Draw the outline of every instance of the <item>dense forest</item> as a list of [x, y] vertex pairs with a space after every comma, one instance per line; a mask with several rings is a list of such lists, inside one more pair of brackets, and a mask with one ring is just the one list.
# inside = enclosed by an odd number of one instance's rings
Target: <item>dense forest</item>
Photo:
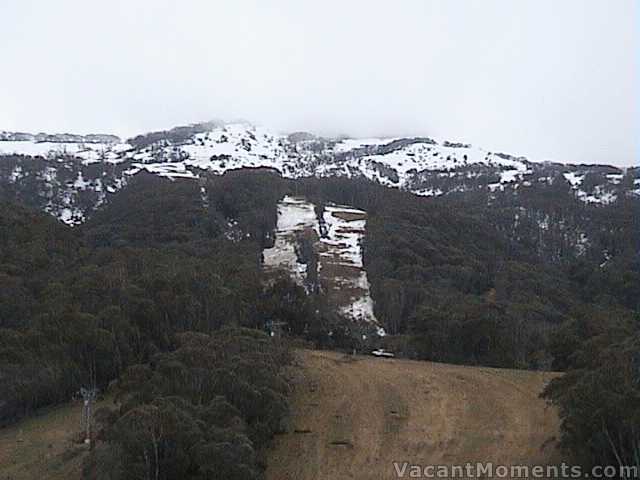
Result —
[[[260, 255], [263, 241], [275, 227], [278, 190], [271, 188], [272, 176], [230, 176], [217, 180], [207, 200], [195, 182], [172, 182], [143, 174], [85, 225], [73, 230], [50, 217], [15, 204], [0, 204], [0, 424], [10, 423], [46, 405], [68, 401], [82, 386], [107, 391], [109, 384], [117, 379], [121, 407], [117, 417], [105, 419], [105, 447], [96, 452], [101, 472], [110, 472], [106, 478], [139, 478], [140, 468], [160, 469], [160, 478], [214, 478], [213, 472], [238, 467], [224, 478], [258, 478], [262, 469], [255, 454], [275, 430], [287, 410], [286, 389], [280, 370], [289, 362], [285, 346], [276, 345], [261, 331], [263, 304], [274, 304], [261, 284]], [[163, 430], [152, 464], [139, 465], [148, 453], [137, 428], [146, 421]], [[190, 421], [201, 430], [186, 432], [180, 427], [171, 438], [168, 425], [152, 423], [170, 421]], [[183, 381], [195, 382], [189, 390], [176, 386], [171, 370]], [[148, 384], [141, 383], [140, 374], [147, 371]], [[266, 193], [259, 197], [246, 194], [262, 190]], [[123, 448], [131, 455], [123, 458], [119, 453]]]
[[288, 349], [260, 332], [225, 328], [212, 335], [190, 332], [176, 335], [176, 349], [154, 355], [148, 364], [131, 366], [122, 375], [117, 386], [117, 399], [122, 405], [118, 411], [102, 412], [104, 425], [103, 439], [84, 471], [89, 478], [198, 478], [222, 478], [232, 480], [248, 480], [260, 478], [263, 464], [258, 447], [266, 444], [275, 432], [281, 431], [287, 412], [288, 385], [281, 372], [289, 360]]
[[285, 321], [290, 335], [304, 338], [323, 348], [352, 348], [358, 345], [344, 321], [324, 307], [321, 294], [309, 294], [285, 277], [266, 282], [261, 267], [261, 251], [272, 244], [277, 202], [285, 194], [304, 195], [320, 206], [331, 201], [364, 209], [369, 214], [363, 254], [377, 317], [391, 335], [381, 340], [400, 355], [418, 359], [500, 367], [561, 370], [568, 372], [548, 387], [544, 395], [559, 407], [563, 423], [563, 444], [586, 463], [640, 463], [640, 406], [640, 252], [638, 200], [622, 198], [610, 206], [589, 206], [572, 197], [563, 178], [529, 188], [524, 195], [512, 191], [426, 198], [360, 180], [334, 179], [285, 180], [270, 170], [241, 170], [197, 180], [173, 181], [141, 173], [82, 225], [73, 229], [16, 203], [12, 192], [3, 192], [0, 208], [0, 423], [12, 422], [40, 407], [68, 400], [82, 385], [117, 392], [120, 409], [102, 417], [102, 439], [86, 471], [100, 464], [103, 478], [140, 478], [157, 469], [160, 478], [221, 478], [260, 478], [260, 451], [287, 414], [285, 369], [290, 357], [285, 344], [261, 333], [271, 321]]

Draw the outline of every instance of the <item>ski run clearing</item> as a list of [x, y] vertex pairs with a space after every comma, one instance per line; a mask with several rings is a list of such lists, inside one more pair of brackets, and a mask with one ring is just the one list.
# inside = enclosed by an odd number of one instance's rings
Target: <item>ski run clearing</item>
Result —
[[285, 197], [278, 205], [277, 229], [274, 246], [263, 251], [265, 267], [285, 270], [300, 285], [304, 285], [307, 277], [307, 264], [299, 261], [296, 251], [297, 235], [305, 231], [319, 234], [318, 223], [313, 205], [305, 201], [291, 197]]
[[[462, 464], [479, 461], [496, 465], [556, 465], [567, 460], [558, 449], [559, 421], [556, 409], [546, 404], [539, 394], [547, 383], [558, 374], [552, 373], [451, 365], [417, 361], [356, 356], [324, 351], [299, 350], [295, 352], [295, 361], [290, 373], [292, 389], [290, 419], [265, 452], [266, 480], [382, 480], [398, 478], [393, 461], [422, 465]], [[37, 415], [0, 430], [0, 478], [18, 480], [44, 479], [51, 480], [80, 480], [83, 464], [90, 452], [86, 445], [73, 442], [80, 426], [81, 404], [69, 403], [42, 411]], [[112, 397], [98, 402], [98, 407], [115, 408]], [[411, 478], [408, 471], [403, 478]]]
[[380, 328], [374, 313], [369, 284], [362, 257], [362, 242], [366, 228], [366, 212], [346, 206], [327, 205], [321, 210], [303, 198], [287, 196], [278, 203], [277, 229], [274, 246], [263, 251], [265, 269], [273, 271], [284, 270], [299, 284], [310, 292], [319, 290], [325, 294], [329, 303], [333, 306], [345, 317], [355, 322], [366, 324], [374, 328], [378, 335], [384, 335], [384, 330]]
[[[559, 422], [557, 411], [538, 396], [556, 373], [462, 366], [397, 359], [384, 359], [331, 352], [302, 350], [297, 352], [292, 378], [291, 418], [283, 432], [276, 437], [267, 457], [266, 480], [383, 480], [400, 478], [392, 462], [422, 465], [462, 465], [479, 462], [510, 466], [525, 465], [557, 465], [567, 460], [558, 448]], [[407, 469], [403, 478], [414, 478]]]

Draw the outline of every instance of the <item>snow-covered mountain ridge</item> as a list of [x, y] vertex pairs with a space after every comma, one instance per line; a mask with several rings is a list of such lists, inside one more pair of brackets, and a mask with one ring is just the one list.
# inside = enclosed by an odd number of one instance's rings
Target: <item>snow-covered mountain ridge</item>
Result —
[[532, 162], [523, 157], [490, 151], [460, 142], [439, 141], [426, 137], [348, 139], [325, 138], [302, 132], [285, 135], [245, 123], [210, 122], [141, 135], [124, 142], [114, 135], [58, 135], [0, 132], [0, 184], [17, 191], [36, 188], [46, 210], [70, 224], [80, 223], [97, 207], [126, 184], [128, 178], [142, 171], [173, 179], [180, 178], [197, 179], [208, 174], [221, 174], [230, 169], [263, 167], [276, 169], [286, 178], [338, 176], [352, 178], [363, 177], [389, 187], [404, 189], [423, 196], [435, 196], [482, 190], [489, 191], [526, 188], [537, 182], [566, 182], [578, 199], [588, 203], [605, 204], [613, 202], [621, 195], [640, 195], [640, 169], [624, 169], [603, 165], [568, 165], [546, 162]]
[[57, 134], [39, 133], [35, 134], [23, 132], [16, 132], [0, 131], [0, 141], [30, 142], [37, 143], [83, 143], [96, 144], [98, 143], [113, 144], [121, 143], [123, 141], [118, 136], [110, 134], [89, 134], [83, 135], [67, 133]]

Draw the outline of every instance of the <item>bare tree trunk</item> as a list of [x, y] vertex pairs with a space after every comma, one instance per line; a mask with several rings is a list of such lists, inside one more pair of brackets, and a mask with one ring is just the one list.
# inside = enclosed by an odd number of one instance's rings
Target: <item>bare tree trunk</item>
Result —
[[147, 478], [150, 480], [151, 480], [151, 467], [149, 459], [147, 452], [147, 448], [143, 449], [143, 459], [144, 457], [147, 473]]
[[612, 451], [617, 460], [620, 467], [624, 466], [623, 462], [619, 454], [619, 452], [615, 444], [612, 439], [604, 420], [602, 420], [602, 427], [610, 445]]
[[158, 446], [158, 442], [155, 433], [156, 432], [152, 433], [152, 441], [154, 450], [155, 472], [155, 477], [154, 475], [155, 480], [158, 480], [159, 476], [159, 459]]

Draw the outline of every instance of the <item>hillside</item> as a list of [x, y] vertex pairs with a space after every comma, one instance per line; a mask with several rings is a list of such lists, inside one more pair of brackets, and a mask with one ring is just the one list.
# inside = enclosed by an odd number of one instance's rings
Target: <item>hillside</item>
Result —
[[307, 133], [283, 133], [245, 123], [208, 122], [139, 135], [126, 141], [107, 135], [35, 134], [0, 132], [0, 190], [50, 213], [71, 225], [82, 223], [141, 171], [172, 179], [185, 178], [195, 180], [241, 168], [268, 168], [276, 170], [285, 178], [331, 177], [363, 178], [382, 185], [409, 191], [421, 196], [434, 197], [483, 192], [490, 195], [502, 192], [526, 191], [543, 185], [565, 186], [574, 198], [585, 204], [606, 205], [623, 198], [640, 196], [640, 177], [637, 169], [623, 169], [607, 165], [604, 158], [601, 165], [574, 165], [530, 160], [523, 156], [500, 152], [457, 141], [439, 140], [428, 137], [359, 138], [326, 138]]
[[[132, 401], [106, 421], [105, 440], [89, 460], [112, 480], [136, 479], [157, 467], [165, 478], [215, 478], [222, 467], [230, 473], [224, 478], [262, 479], [261, 451], [269, 445], [289, 409], [289, 386], [283, 374], [289, 364], [286, 336], [323, 349], [368, 351], [376, 346], [391, 349], [400, 358], [441, 362], [441, 366], [400, 360], [382, 363], [367, 359], [344, 363], [305, 358], [306, 376], [322, 387], [329, 406], [319, 420], [302, 421], [300, 430], [320, 431], [318, 422], [333, 418], [336, 411], [363, 408], [374, 429], [371, 448], [392, 443], [383, 430], [448, 421], [437, 433], [438, 450], [464, 455], [510, 453], [499, 461], [530, 458], [550, 436], [528, 431], [530, 418], [546, 418], [538, 395], [549, 377], [538, 373], [507, 373], [507, 378], [530, 385], [524, 398], [500, 385], [506, 371], [478, 367], [568, 371], [545, 391], [562, 418], [562, 443], [586, 464], [598, 458], [607, 463], [615, 456], [601, 427], [619, 432], [620, 442], [634, 446], [637, 413], [638, 313], [640, 295], [637, 200], [626, 196], [609, 205], [590, 205], [573, 196], [567, 184], [540, 182], [525, 189], [425, 197], [360, 178], [285, 178], [272, 169], [244, 168], [197, 178], [170, 178], [139, 171], [78, 226], [65, 225], [5, 188], [15, 203], [0, 204], [0, 294], [0, 424], [13, 424], [48, 406], [68, 402], [81, 386], [95, 384], [102, 392], [114, 385]], [[347, 424], [333, 419], [325, 428], [348, 433], [335, 448], [348, 448], [360, 440], [360, 410], [352, 410]], [[156, 429], [163, 434], [163, 452], [150, 464], [146, 448], [158, 448]], [[357, 326], [358, 317], [387, 335], [365, 335]], [[418, 429], [407, 445], [420, 450], [429, 446]], [[294, 419], [301, 415], [299, 382], [292, 403]], [[506, 411], [504, 431], [493, 427], [498, 409]], [[324, 453], [312, 451], [307, 463], [324, 462]], [[36, 198], [42, 181], [23, 185]], [[422, 397], [427, 379], [435, 397]], [[472, 433], [489, 426], [489, 438]], [[27, 157], [24, 162], [58, 162]], [[380, 408], [389, 403], [391, 418]], [[389, 448], [399, 456], [403, 445]], [[591, 408], [593, 397], [602, 408]]]
[[292, 417], [287, 433], [277, 436], [268, 458], [267, 480], [297, 480], [386, 479], [397, 478], [392, 461], [423, 465], [456, 464], [479, 461], [507, 465], [553, 464], [563, 459], [556, 448], [559, 425], [555, 410], [538, 397], [544, 386], [555, 374], [549, 373], [456, 366], [444, 364], [382, 359], [314, 351], [301, 351], [298, 358], [301, 369], [297, 370], [292, 405]]
[[[562, 459], [556, 448], [558, 420], [554, 409], [545, 405], [538, 395], [545, 383], [556, 374], [458, 366], [402, 360], [387, 360], [319, 351], [302, 350], [296, 353], [297, 365], [292, 369], [294, 378], [291, 415], [286, 432], [276, 436], [271, 448], [267, 449], [267, 480], [344, 479], [395, 478], [393, 461], [427, 464], [463, 464], [468, 461], [480, 460], [500, 464], [549, 464]], [[79, 432], [81, 405], [76, 403], [55, 408], [0, 432], [0, 476], [18, 480], [41, 477], [75, 480], [81, 478], [82, 462], [87, 456], [87, 446], [72, 442]]]
[[[0, 478], [16, 480], [28, 480], [36, 478], [46, 478], [50, 480], [73, 480], [81, 478], [83, 464], [89, 453], [89, 447], [81, 441], [82, 409], [81, 400], [41, 411], [38, 415], [6, 428], [0, 431]], [[110, 408], [114, 407], [110, 400], [100, 400], [96, 406]]]

